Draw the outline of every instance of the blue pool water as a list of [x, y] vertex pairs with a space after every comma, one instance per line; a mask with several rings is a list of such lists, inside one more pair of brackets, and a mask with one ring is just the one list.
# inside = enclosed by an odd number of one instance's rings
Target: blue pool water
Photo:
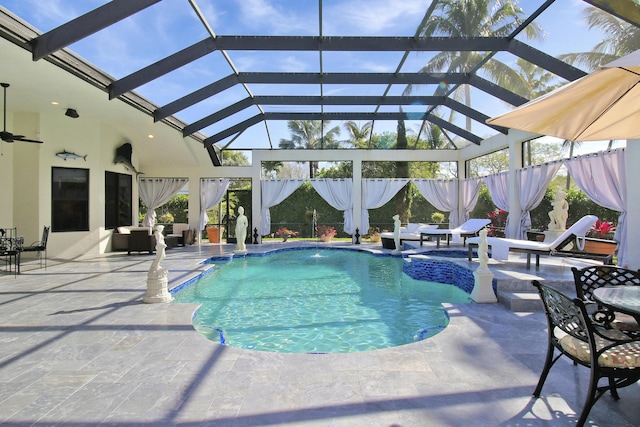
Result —
[[277, 252], [266, 256], [251, 256], [236, 258], [230, 261], [217, 261], [213, 272], [184, 287], [174, 294], [175, 302], [196, 302], [202, 304], [193, 319], [196, 330], [210, 340], [239, 348], [290, 353], [328, 352], [337, 353], [364, 351], [402, 345], [433, 336], [445, 328], [448, 323], [448, 317], [441, 303], [469, 303], [469, 294], [455, 286], [412, 279], [402, 271], [402, 258], [377, 255], [350, 250], [302, 249]]

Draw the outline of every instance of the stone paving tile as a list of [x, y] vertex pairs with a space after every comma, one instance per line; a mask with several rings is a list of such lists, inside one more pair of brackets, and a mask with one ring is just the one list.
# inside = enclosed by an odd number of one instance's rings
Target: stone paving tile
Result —
[[[564, 426], [574, 423], [583, 401], [589, 372], [561, 360], [551, 372], [540, 399], [531, 398], [543, 362], [546, 345], [545, 320], [541, 313], [513, 313], [496, 304], [448, 306], [451, 322], [444, 331], [425, 341], [389, 349], [349, 354], [282, 354], [234, 349], [208, 341], [194, 331], [190, 319], [197, 307], [193, 304], [142, 304], [146, 286], [146, 272], [154, 257], [142, 255], [107, 254], [62, 263], [52, 259], [44, 270], [35, 263], [26, 263], [20, 276], [0, 274], [0, 423], [7, 425], [63, 425], [170, 426], [174, 425], [223, 426], [396, 426]], [[622, 399], [616, 403], [607, 395], [597, 402], [589, 417], [592, 426], [625, 427], [640, 424], [639, 384], [620, 391]], [[171, 287], [208, 268], [199, 263], [205, 258], [233, 251], [233, 245], [203, 245], [169, 250], [163, 265], [170, 270]], [[535, 271], [524, 271], [522, 259], [491, 266], [499, 275], [514, 281], [541, 277], [560, 282], [570, 277], [567, 261]], [[252, 251], [284, 246], [273, 244], [247, 247]], [[456, 262], [473, 266], [463, 259]]]

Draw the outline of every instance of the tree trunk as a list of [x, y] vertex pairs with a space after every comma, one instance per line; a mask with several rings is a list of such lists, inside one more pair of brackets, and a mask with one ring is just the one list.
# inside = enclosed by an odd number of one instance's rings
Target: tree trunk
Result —
[[[411, 215], [410, 208], [411, 210], [412, 199], [409, 185], [405, 185], [396, 195], [394, 198], [396, 209], [402, 223], [408, 223]], [[408, 145], [404, 121], [400, 120], [399, 119], [397, 127], [397, 138], [396, 149], [407, 149]], [[396, 169], [395, 178], [409, 178], [409, 163], [405, 161], [401, 161], [396, 163]]]

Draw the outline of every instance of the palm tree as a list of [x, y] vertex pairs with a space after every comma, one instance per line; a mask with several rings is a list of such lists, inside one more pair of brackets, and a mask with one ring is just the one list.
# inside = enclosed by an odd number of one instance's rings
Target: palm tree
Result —
[[357, 123], [353, 121], [347, 121], [343, 123], [343, 124], [348, 133], [350, 138], [349, 141], [356, 148], [361, 149], [365, 149], [370, 148], [370, 142], [373, 125], [371, 121], [365, 123], [361, 126]]
[[[332, 149], [339, 148], [340, 144], [337, 139], [341, 129], [337, 126], [327, 130], [331, 121], [316, 121], [290, 120], [288, 123], [288, 128], [292, 136], [290, 140], [285, 139], [281, 139], [279, 144], [280, 148], [287, 149]], [[309, 161], [309, 170], [310, 178], [313, 178], [318, 168], [318, 162]]]
[[602, 41], [595, 45], [591, 52], [569, 53], [557, 56], [558, 58], [570, 64], [583, 66], [590, 71], [594, 70], [602, 65], [640, 49], [640, 28], [629, 23], [620, 20], [607, 12], [595, 7], [586, 7], [583, 13], [585, 19], [590, 29], [600, 29], [604, 34]]
[[[408, 223], [411, 215], [410, 211], [412, 202], [412, 198], [409, 185], [405, 185], [394, 197], [395, 200], [396, 210], [399, 215], [402, 222]], [[405, 124], [403, 120], [398, 120], [397, 125], [397, 136], [396, 149], [407, 149], [408, 147]], [[409, 178], [409, 163], [405, 161], [396, 161], [395, 176], [397, 178]]]
[[[553, 90], [559, 86], [557, 78], [554, 74], [543, 69], [519, 57], [516, 62], [525, 85], [521, 89], [518, 94], [528, 99], [535, 99]], [[531, 141], [527, 141], [526, 145], [527, 149], [528, 164], [532, 165], [532, 154]]]
[[[516, 0], [440, 0], [436, 6], [433, 14], [427, 18], [417, 32], [418, 36], [427, 37], [443, 36], [456, 37], [474, 37], [483, 36], [506, 37], [523, 22], [524, 13]], [[420, 71], [425, 73], [442, 72], [449, 72], [468, 73], [481, 61], [488, 56], [489, 52], [461, 51], [444, 51], [435, 55]], [[510, 66], [491, 57], [481, 69], [488, 79], [503, 87], [515, 90], [524, 85], [522, 76]], [[541, 38], [543, 33], [538, 25], [532, 23], [525, 28], [524, 33], [528, 39]], [[470, 85], [463, 85], [455, 91], [462, 89], [465, 104], [470, 107]], [[413, 86], [409, 85], [403, 92], [408, 95], [414, 90]], [[471, 118], [467, 116], [466, 123], [467, 130], [471, 131]], [[439, 87], [436, 91], [436, 95], [445, 93], [446, 89]]]
[[[596, 7], [586, 7], [583, 13], [585, 19], [590, 29], [600, 29], [604, 34], [602, 41], [595, 45], [591, 52], [582, 52], [559, 55], [558, 58], [572, 65], [581, 65], [591, 71], [602, 65], [640, 49], [640, 28], [616, 18], [612, 15]], [[572, 157], [575, 146], [580, 144], [573, 141], [563, 141], [563, 149], [569, 149], [569, 157]], [[566, 188], [568, 191], [570, 187], [570, 175], [567, 173]], [[612, 145], [612, 141], [609, 141], [609, 149]]]
[[262, 166], [263, 172], [265, 177], [271, 177], [275, 178], [283, 166], [283, 162], [281, 161], [264, 161], [262, 162]]

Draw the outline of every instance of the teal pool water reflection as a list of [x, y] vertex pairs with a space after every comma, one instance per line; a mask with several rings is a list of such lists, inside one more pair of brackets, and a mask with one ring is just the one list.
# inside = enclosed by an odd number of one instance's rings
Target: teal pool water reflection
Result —
[[193, 319], [195, 329], [210, 340], [239, 348], [278, 352], [297, 353], [322, 352], [341, 353], [371, 350], [402, 345], [433, 336], [445, 328], [449, 320], [441, 303], [469, 303], [469, 295], [455, 286], [412, 279], [402, 272], [402, 259], [398, 257], [378, 256], [351, 250], [302, 249], [276, 252], [270, 255], [237, 257], [229, 261], [214, 261], [216, 266], [212, 272], [174, 293], [175, 302], [196, 302], [202, 304]]

